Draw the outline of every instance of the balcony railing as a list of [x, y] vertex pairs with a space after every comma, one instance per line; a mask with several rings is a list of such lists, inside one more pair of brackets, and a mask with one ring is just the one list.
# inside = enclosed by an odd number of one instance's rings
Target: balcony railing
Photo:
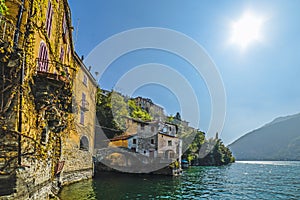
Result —
[[57, 79], [68, 81], [70, 80], [70, 75], [68, 71], [69, 66], [66, 65], [58, 62], [56, 61], [46, 60], [38, 58], [36, 60], [36, 70], [37, 74], [44, 75], [46, 75], [48, 78]]
[[89, 103], [85, 100], [81, 100], [80, 105], [81, 109], [84, 111], [88, 111], [89, 109]]
[[[3, 42], [12, 42], [14, 39], [15, 34], [17, 29], [16, 28], [14, 23], [13, 22], [2, 15], [0, 13], [0, 41]], [[18, 45], [16, 46], [20, 47], [23, 42], [24, 36], [22, 32], [20, 30], [18, 33]]]
[[8, 41], [13, 40], [14, 35], [15, 31], [15, 27], [12, 22], [11, 22], [4, 17], [5, 16], [0, 16], [0, 39], [3, 41]]

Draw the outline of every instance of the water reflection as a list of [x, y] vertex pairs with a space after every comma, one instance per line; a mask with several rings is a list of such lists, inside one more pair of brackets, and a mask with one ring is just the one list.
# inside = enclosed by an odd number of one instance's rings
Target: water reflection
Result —
[[94, 187], [102, 189], [97, 191], [96, 195], [97, 199], [123, 199], [142, 198], [140, 197], [147, 198], [154, 198], [158, 196], [164, 197], [166, 198], [173, 195], [180, 186], [180, 177], [155, 176], [145, 175], [113, 174], [115, 175], [108, 174], [104, 174], [97, 177], [94, 182]]
[[95, 191], [94, 184], [93, 180], [88, 180], [73, 184], [72, 184], [68, 186], [64, 187], [60, 194], [60, 198], [63, 200], [95, 200], [97, 199]]
[[101, 174], [94, 179], [78, 183], [68, 186], [64, 187], [60, 195], [61, 199], [65, 200], [82, 199], [115, 199], [150, 198], [168, 198], [172, 196], [180, 190], [181, 180], [182, 177], [178, 177], [142, 175], [120, 174]]
[[287, 165], [283, 165], [264, 163], [248, 164], [250, 163], [236, 163], [228, 166], [218, 167], [191, 167], [185, 171], [181, 177], [174, 177], [154, 175], [111, 174], [102, 174], [94, 179], [74, 184], [64, 187], [60, 195], [62, 200], [73, 200], [116, 199], [196, 199], [275, 199], [300, 199], [300, 181], [299, 177], [300, 171], [300, 162], [291, 162]]

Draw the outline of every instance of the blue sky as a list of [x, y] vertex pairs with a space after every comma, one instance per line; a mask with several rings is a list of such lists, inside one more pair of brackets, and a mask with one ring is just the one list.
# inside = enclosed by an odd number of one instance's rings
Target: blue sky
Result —
[[[74, 30], [75, 47], [78, 54], [86, 56], [100, 43], [113, 35], [133, 28], [152, 27], [160, 27], [175, 30], [185, 34], [199, 43], [209, 55], [218, 69], [223, 80], [227, 98], [225, 123], [221, 137], [227, 145], [249, 131], [255, 129], [279, 116], [298, 113], [300, 109], [300, 22], [300, 1], [285, 0], [279, 1], [182, 1], [170, 0], [160, 1], [156, 0], [148, 1], [142, 0], [138, 1], [128, 0], [108, 1], [98, 0], [80, 1], [70, 0]], [[196, 74], [192, 67], [183, 59], [173, 54], [153, 49], [148, 49], [141, 51], [134, 51], [122, 56], [111, 64], [100, 80], [100, 86], [111, 90], [120, 77], [129, 70], [136, 66], [148, 63], [160, 63], [172, 67], [188, 80], [197, 94], [200, 110], [200, 129], [205, 131], [209, 124], [211, 108], [209, 92], [202, 78]], [[243, 50], [237, 45], [229, 43], [232, 30], [231, 24], [241, 18], [247, 10], [265, 19], [260, 31], [262, 36], [261, 41], [255, 41]], [[180, 109], [180, 100], [176, 99], [176, 95], [166, 88], [156, 84], [148, 84], [138, 89], [134, 95], [142, 95], [153, 99], [153, 101], [163, 106], [169, 114], [175, 114]], [[182, 117], [191, 122], [190, 114]]]

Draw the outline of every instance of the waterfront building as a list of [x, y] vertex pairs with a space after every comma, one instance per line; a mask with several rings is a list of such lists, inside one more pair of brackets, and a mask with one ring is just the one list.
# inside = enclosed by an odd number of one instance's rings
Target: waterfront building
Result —
[[7, 0], [6, 4], [9, 10], [9, 14], [0, 16], [0, 144], [0, 195], [8, 199], [48, 199], [51, 193], [56, 193], [62, 185], [92, 177], [93, 171], [93, 164], [92, 160], [95, 128], [95, 97], [97, 85], [92, 75], [75, 52], [72, 37], [73, 28], [71, 23], [70, 10], [67, 0], [21, 0]]
[[125, 148], [131, 151], [147, 157], [154, 160], [161, 162], [167, 163], [171, 163], [177, 161], [180, 163], [181, 159], [182, 151], [182, 143], [180, 139], [177, 134], [178, 129], [176, 125], [171, 123], [165, 122], [156, 121], [146, 122], [130, 118], [127, 118], [127, 125], [128, 129], [123, 135], [114, 137], [115, 138], [110, 139], [109, 147], [120, 147]]

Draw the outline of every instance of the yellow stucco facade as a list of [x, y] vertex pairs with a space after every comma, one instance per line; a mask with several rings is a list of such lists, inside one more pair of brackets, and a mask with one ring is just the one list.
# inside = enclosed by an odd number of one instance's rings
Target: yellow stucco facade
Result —
[[[92, 157], [93, 153], [96, 113], [95, 96], [97, 88], [97, 83], [76, 53], [73, 46], [71, 15], [67, 0], [26, 0], [22, 1], [16, 0], [9, 0], [5, 1], [10, 12], [5, 16], [0, 16], [0, 78], [0, 85], [9, 88], [0, 92], [0, 143], [4, 147], [0, 152], [5, 157], [0, 159], [0, 180], [15, 180], [13, 187], [18, 188], [11, 191], [14, 199], [26, 199], [31, 192], [40, 190], [42, 186], [55, 188], [65, 184], [91, 177], [93, 168]], [[45, 199], [50, 191], [44, 193], [35, 199]], [[21, 188], [24, 183], [28, 184], [25, 188]], [[11, 151], [6, 150], [13, 145]], [[23, 79], [22, 84], [19, 79]], [[22, 170], [18, 169], [22, 166]]]
[[121, 147], [128, 148], [128, 140], [126, 139], [122, 140], [118, 140], [112, 141], [109, 142], [109, 147]]

